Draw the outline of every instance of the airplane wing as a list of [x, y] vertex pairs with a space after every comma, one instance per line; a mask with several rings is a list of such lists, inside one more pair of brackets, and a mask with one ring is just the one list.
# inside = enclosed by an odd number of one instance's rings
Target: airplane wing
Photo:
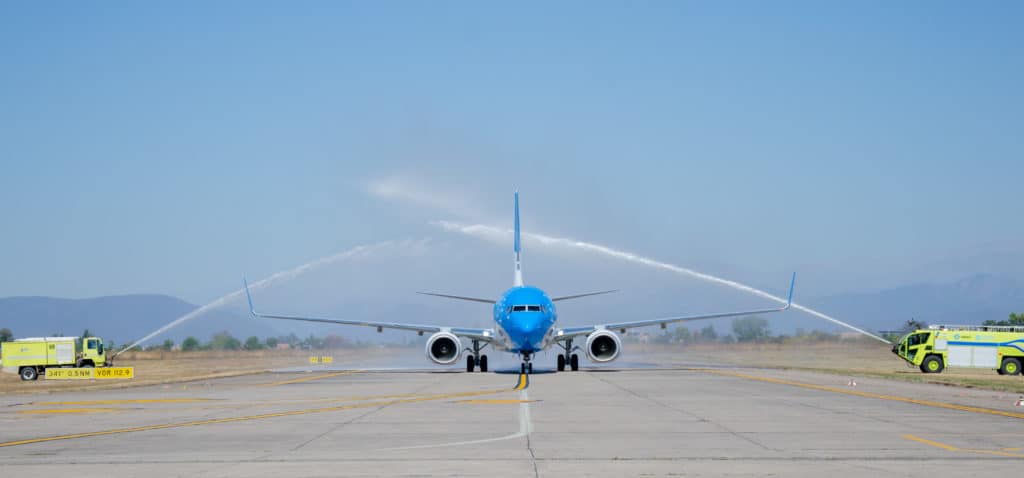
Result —
[[795, 272], [792, 277], [787, 302], [785, 306], [778, 308], [759, 309], [735, 312], [692, 315], [669, 317], [641, 320], [618, 322], [588, 326], [560, 328], [555, 331], [554, 340], [560, 341], [583, 335], [588, 335], [597, 330], [618, 330], [623, 333], [626, 329], [658, 325], [664, 326], [670, 323], [687, 322], [692, 321], [770, 313], [785, 311], [790, 307], [795, 283]]
[[411, 324], [407, 323], [363, 321], [332, 318], [299, 316], [267, 314], [256, 313], [247, 283], [243, 278], [250, 315], [254, 318], [260, 318], [290, 320], [321, 323], [373, 327], [379, 332], [386, 329], [413, 331], [420, 334], [446, 331], [456, 335], [486, 342], [495, 340], [495, 331], [491, 329], [481, 329], [458, 327], [446, 327], [435, 325]]

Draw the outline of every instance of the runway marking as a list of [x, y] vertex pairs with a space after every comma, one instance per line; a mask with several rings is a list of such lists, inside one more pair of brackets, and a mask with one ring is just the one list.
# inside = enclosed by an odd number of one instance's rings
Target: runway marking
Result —
[[1019, 458], [1024, 458], [1024, 454], [1018, 453], [1011, 453], [1004, 451], [985, 450], [960, 448], [950, 445], [927, 439], [908, 434], [905, 434], [902, 438], [909, 440], [945, 450], [953, 452], [960, 452]]
[[694, 369], [703, 372], [719, 375], [735, 377], [764, 382], [794, 386], [810, 389], [864, 397], [908, 403], [946, 409], [1014, 418], [1024, 419], [1024, 413], [1012, 412], [993, 409], [911, 398], [899, 396], [886, 395], [835, 387], [819, 385], [767, 377], [763, 377], [740, 373], [709, 369]]
[[520, 373], [518, 378], [517, 383], [513, 389], [514, 390], [522, 390], [526, 389], [529, 385], [529, 375], [524, 373]]
[[110, 412], [123, 411], [122, 409], [112, 408], [73, 408], [69, 409], [47, 409], [25, 410], [18, 411], [17, 414], [60, 414], [83, 413], [97, 413]]
[[508, 435], [497, 437], [484, 439], [423, 445], [382, 449], [377, 451], [397, 451], [436, 448], [456, 446], [482, 444], [526, 437], [533, 431], [532, 422], [530, 418], [530, 410], [529, 403], [533, 401], [529, 399], [527, 390], [520, 390], [519, 406], [519, 420], [520, 428], [518, 432]]
[[29, 405], [59, 406], [70, 405], [102, 405], [125, 404], [167, 403], [190, 403], [210, 401], [215, 401], [218, 399], [200, 398], [167, 398], [165, 399], [119, 399], [97, 400], [69, 401], [55, 401], [33, 402]]
[[191, 421], [98, 431], [19, 440], [0, 443], [0, 448], [38, 443], [138, 432], [226, 423], [230, 423], [329, 412], [394, 405], [455, 398], [489, 395], [508, 392], [507, 388], [472, 392], [465, 392], [423, 396], [398, 400], [371, 402], [341, 406], [307, 409], [255, 415]]
[[476, 399], [472, 400], [461, 400], [454, 403], [467, 404], [510, 404], [531, 403], [536, 401], [534, 400], [527, 400], [527, 401], [515, 399]]
[[357, 370], [350, 371], [344, 371], [320, 375], [316, 375], [294, 379], [270, 383], [259, 385], [262, 386], [274, 386], [298, 383], [340, 376], [348, 375], [361, 372]]

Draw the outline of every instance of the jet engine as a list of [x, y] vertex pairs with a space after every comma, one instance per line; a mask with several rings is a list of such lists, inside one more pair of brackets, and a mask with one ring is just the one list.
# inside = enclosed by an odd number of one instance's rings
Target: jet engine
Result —
[[599, 330], [592, 333], [587, 337], [586, 344], [586, 352], [590, 361], [600, 363], [604, 363], [613, 361], [619, 356], [621, 349], [621, 342], [618, 336], [613, 332], [606, 330]]
[[426, 344], [426, 355], [432, 361], [438, 364], [445, 365], [449, 365], [458, 361], [461, 355], [462, 349], [461, 342], [457, 336], [449, 332], [437, 332], [429, 337]]

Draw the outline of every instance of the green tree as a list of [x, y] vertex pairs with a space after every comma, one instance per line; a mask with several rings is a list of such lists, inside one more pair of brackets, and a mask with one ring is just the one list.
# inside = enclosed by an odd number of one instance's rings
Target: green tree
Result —
[[924, 322], [912, 318], [905, 323], [900, 329], [903, 334], [911, 332], [922, 329], [926, 329], [928, 325]]
[[0, 342], [11, 342], [14, 338], [13, 334], [11, 330], [7, 328], [0, 328]]
[[1024, 313], [1010, 313], [1008, 319], [1009, 325], [1024, 325]]
[[81, 338], [91, 337], [92, 335], [89, 330], [89, 329], [86, 328], [82, 333]]
[[278, 343], [279, 343], [277, 338], [273, 337], [268, 337], [265, 341], [267, 347], [273, 349], [277, 347]]
[[686, 327], [676, 327], [673, 332], [673, 337], [675, 342], [680, 343], [690, 343], [692, 340], [691, 331]]
[[717, 341], [718, 335], [713, 325], [709, 325], [701, 329], [700, 333], [700, 337], [701, 341], [710, 342]]
[[210, 347], [215, 350], [238, 350], [241, 346], [241, 342], [225, 330], [214, 335], [211, 340]]
[[181, 351], [194, 351], [199, 349], [200, 345], [199, 341], [195, 337], [189, 336], [182, 342], [181, 347]]
[[264, 347], [259, 338], [255, 336], [251, 336], [246, 339], [244, 346], [245, 350], [258, 350], [264, 348]]
[[732, 329], [736, 340], [740, 342], [749, 342], [762, 341], [770, 337], [768, 320], [758, 317], [744, 317], [736, 319], [732, 322]]
[[162, 349], [168, 351], [172, 350], [174, 346], [174, 341], [170, 339], [166, 339], [163, 343], [162, 345]]

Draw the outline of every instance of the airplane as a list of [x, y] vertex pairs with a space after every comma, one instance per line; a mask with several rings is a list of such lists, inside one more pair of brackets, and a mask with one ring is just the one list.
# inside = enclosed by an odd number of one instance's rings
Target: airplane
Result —
[[[429, 292], [417, 292], [421, 294], [450, 299], [492, 304], [494, 327], [485, 329], [390, 322], [379, 322], [256, 313], [246, 279], [243, 280], [251, 316], [255, 318], [276, 319], [372, 327], [381, 333], [385, 328], [417, 332], [421, 336], [427, 333], [431, 334], [426, 343], [426, 354], [428, 359], [440, 365], [450, 365], [458, 362], [465, 351], [469, 353], [466, 357], [466, 371], [473, 372], [477, 367], [482, 373], [488, 370], [487, 355], [481, 353], [486, 346], [519, 355], [522, 359], [520, 373], [533, 374], [532, 359], [537, 353], [556, 346], [563, 350], [557, 355], [556, 370], [562, 373], [567, 367], [574, 371], [579, 370], [579, 347], [573, 344], [577, 339], [585, 342], [583, 350], [590, 362], [605, 363], [615, 360], [620, 355], [622, 343], [616, 331], [624, 335], [627, 329], [659, 325], [663, 329], [671, 323], [780, 312], [787, 310], [791, 305], [796, 273], [792, 276], [787, 303], [784, 307], [709, 314], [679, 316], [570, 327], [559, 327], [556, 302], [617, 292], [609, 290], [554, 297], [550, 297], [540, 288], [524, 284], [521, 266], [521, 251], [518, 190], [514, 194], [514, 284], [496, 300]], [[468, 339], [473, 347], [463, 349], [462, 339]]]

